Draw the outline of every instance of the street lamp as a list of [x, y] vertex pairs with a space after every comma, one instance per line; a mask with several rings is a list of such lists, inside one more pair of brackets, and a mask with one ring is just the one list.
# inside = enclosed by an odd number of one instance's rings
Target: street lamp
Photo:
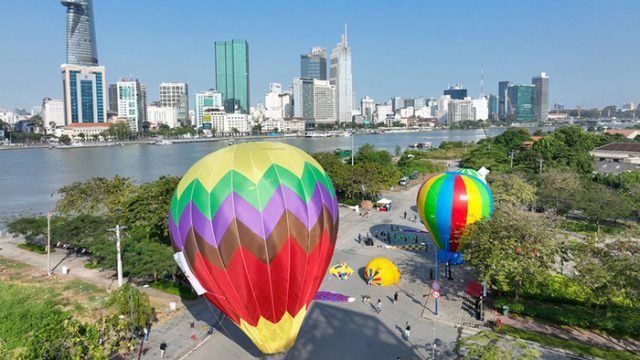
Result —
[[[120, 231], [127, 227], [121, 227], [118, 223], [115, 228], [109, 229], [107, 230], [111, 231], [115, 231], [116, 235], [117, 260], [117, 266], [118, 286], [119, 289], [123, 284], [123, 271], [122, 267], [121, 248], [120, 239], [121, 241]], [[115, 213], [119, 214], [121, 211], [120, 209], [116, 209]]]
[[51, 247], [51, 219], [53, 215], [53, 212], [49, 211], [47, 214], [47, 272], [48, 276], [52, 276], [51, 265], [50, 257]]

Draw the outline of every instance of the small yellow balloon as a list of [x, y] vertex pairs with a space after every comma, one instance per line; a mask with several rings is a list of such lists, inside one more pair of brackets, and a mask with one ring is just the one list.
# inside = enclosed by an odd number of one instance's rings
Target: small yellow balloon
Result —
[[369, 285], [378, 286], [388, 286], [397, 283], [400, 279], [400, 273], [395, 264], [387, 258], [374, 258], [369, 262], [365, 268], [364, 275], [365, 279]]

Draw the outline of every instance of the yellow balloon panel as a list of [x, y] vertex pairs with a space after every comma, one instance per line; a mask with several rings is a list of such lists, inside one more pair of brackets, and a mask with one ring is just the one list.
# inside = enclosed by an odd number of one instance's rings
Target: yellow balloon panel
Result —
[[377, 286], [388, 286], [397, 283], [400, 279], [400, 272], [394, 263], [388, 259], [384, 258], [374, 258], [369, 262], [365, 268], [364, 275], [365, 279], [370, 285]]

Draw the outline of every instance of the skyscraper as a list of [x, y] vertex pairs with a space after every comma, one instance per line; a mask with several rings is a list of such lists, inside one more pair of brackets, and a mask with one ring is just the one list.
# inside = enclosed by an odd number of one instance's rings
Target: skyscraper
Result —
[[539, 76], [534, 76], [532, 79], [532, 83], [535, 87], [535, 97], [534, 116], [536, 120], [541, 121], [547, 121], [548, 117], [549, 108], [548, 97], [549, 78], [545, 72], [541, 72]]
[[64, 0], [60, 3], [67, 8], [66, 29], [66, 63], [61, 66], [63, 81], [63, 93], [66, 124], [79, 123], [88, 123], [105, 122], [107, 108], [106, 97], [105, 68], [98, 65], [97, 48], [92, 6], [92, 0]]
[[351, 54], [351, 49], [348, 45], [347, 38], [347, 29], [345, 24], [345, 32], [341, 37], [341, 42], [332, 50], [330, 58], [330, 84], [335, 86], [336, 97], [336, 107], [338, 124], [347, 122], [351, 122], [352, 118], [353, 102], [352, 77]]
[[117, 89], [118, 97], [117, 103], [118, 117], [122, 119], [126, 119], [130, 129], [135, 132], [142, 132], [143, 121], [142, 96], [141, 85], [137, 79], [132, 79], [122, 78], [117, 83]]
[[303, 118], [308, 125], [311, 122], [313, 117], [313, 79], [307, 78], [294, 78], [293, 83], [293, 112], [294, 117]]
[[301, 55], [301, 77], [305, 78], [309, 78], [321, 80], [327, 80], [326, 67], [326, 51], [324, 48], [314, 47], [309, 54], [305, 55]]
[[446, 91], [445, 89], [443, 95], [450, 95], [452, 100], [462, 100], [466, 98], [467, 96], [467, 89], [462, 88], [459, 83], [454, 86], [450, 86]]
[[87, 66], [94, 66], [98, 65], [96, 37], [92, 6], [92, 0], [62, 0], [61, 4], [67, 8], [66, 35], [67, 44], [66, 59], [67, 64]]
[[63, 80], [63, 84], [65, 108], [65, 121], [67, 125], [75, 123], [99, 123], [106, 122], [106, 113], [107, 103], [105, 95], [106, 90], [105, 77], [105, 71], [103, 66], [83, 66], [63, 64], [61, 67]]
[[117, 84], [110, 84], [108, 88], [108, 111], [117, 113], [118, 109]]
[[508, 95], [508, 89], [511, 85], [511, 81], [500, 81], [498, 85], [499, 85], [498, 94], [498, 115], [500, 119], [506, 119], [507, 115], [511, 112], [510, 107]]
[[508, 87], [508, 99], [510, 111], [508, 112], [515, 115], [515, 120], [519, 122], [529, 122], [534, 120], [535, 88], [533, 85], [526, 85], [516, 84]]
[[493, 120], [497, 119], [498, 115], [498, 98], [495, 94], [490, 94], [488, 99], [488, 103], [489, 119]]
[[215, 41], [216, 75], [216, 89], [222, 93], [225, 111], [231, 113], [237, 111], [241, 113], [248, 113], [250, 100], [249, 93], [249, 57], [248, 42], [245, 40], [233, 40], [229, 41]]
[[313, 120], [315, 125], [322, 124], [333, 124], [336, 122], [335, 99], [335, 87], [326, 80], [321, 80], [313, 79]]
[[183, 126], [189, 122], [189, 116], [188, 87], [186, 83], [181, 82], [171, 83], [164, 82], [160, 84], [160, 102], [162, 107], [174, 107], [178, 109], [178, 120]]

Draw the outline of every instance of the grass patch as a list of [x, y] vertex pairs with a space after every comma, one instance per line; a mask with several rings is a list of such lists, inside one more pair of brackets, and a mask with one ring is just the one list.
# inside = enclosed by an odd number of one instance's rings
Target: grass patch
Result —
[[[593, 234], [597, 232], [597, 225], [592, 223], [588, 223], [568, 220], [561, 223], [561, 225], [564, 230], [575, 232], [578, 233]], [[605, 234], [612, 235], [618, 234], [626, 230], [624, 226], [614, 227], [604, 225], [600, 225], [600, 231]]]
[[[46, 248], [45, 246], [34, 244], [26, 243], [24, 244], [20, 243], [22, 244], [17, 244], [18, 247], [25, 250], [40, 254], [45, 254], [47, 253]], [[56, 251], [52, 247], [51, 251], [52, 253]]]
[[84, 264], [84, 267], [88, 269], [95, 269], [99, 268], [99, 265], [96, 263], [92, 262], [88, 262]]
[[197, 298], [197, 296], [192, 290], [190, 285], [180, 284], [165, 280], [159, 280], [151, 283], [148, 285], [152, 288], [160, 290], [173, 295], [179, 296], [184, 299], [193, 300]]
[[89, 294], [93, 293], [100, 292], [100, 289], [96, 286], [92, 284], [84, 282], [80, 280], [72, 280], [72, 281], [68, 283], [64, 286], [64, 290], [71, 290], [78, 293], [82, 293]]
[[581, 355], [587, 355], [609, 360], [637, 360], [639, 357], [628, 352], [612, 349], [598, 347], [575, 341], [562, 339], [557, 337], [536, 332], [518, 329], [507, 325], [503, 325], [501, 332], [508, 335], [524, 340], [531, 341], [544, 345], [556, 348], [564, 349]]
[[69, 318], [68, 314], [62, 311], [55, 300], [56, 294], [52, 292], [46, 291], [38, 287], [7, 284], [0, 281], [0, 337], [3, 341], [2, 352], [10, 352], [26, 345], [31, 333], [36, 329], [40, 329], [44, 327], [58, 327], [62, 332], [62, 325], [65, 319]]
[[640, 311], [636, 308], [612, 305], [608, 309], [605, 307], [597, 308], [585, 305], [555, 303], [551, 303], [528, 300], [523, 300], [516, 302], [510, 299], [502, 298], [495, 301], [494, 305], [498, 311], [501, 311], [503, 304], [509, 306], [509, 311], [512, 313], [546, 321], [557, 324], [577, 327], [585, 329], [601, 331], [617, 337], [629, 337], [635, 339], [640, 339]]
[[440, 160], [448, 160], [459, 159], [463, 157], [478, 146], [477, 144], [469, 144], [465, 147], [464, 145], [460, 147], [448, 147], [435, 149], [431, 149], [423, 150], [425, 157], [429, 159]]

